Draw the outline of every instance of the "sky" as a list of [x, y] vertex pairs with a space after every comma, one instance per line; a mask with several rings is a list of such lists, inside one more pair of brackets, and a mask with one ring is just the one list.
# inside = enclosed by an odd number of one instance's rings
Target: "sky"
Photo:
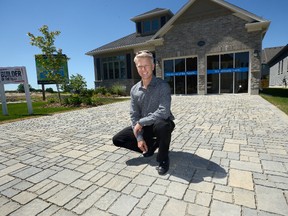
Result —
[[[166, 8], [171, 10], [175, 14], [190, 0], [51, 0], [47, 1], [31, 0], [0, 0], [0, 67], [25, 66], [27, 71], [29, 84], [34, 88], [41, 89], [41, 86], [37, 84], [37, 79], [35, 63], [35, 54], [41, 54], [41, 50], [37, 47], [31, 45], [27, 33], [30, 32], [36, 36], [42, 36], [38, 29], [44, 25], [48, 25], [50, 31], [60, 30], [61, 34], [55, 38], [55, 46], [62, 49], [63, 53], [67, 55], [70, 59], [68, 63], [69, 76], [78, 74], [82, 75], [87, 83], [87, 88], [90, 89], [94, 88], [94, 73], [93, 58], [84, 54], [87, 52], [118, 39], [135, 32], [135, 25], [131, 18], [156, 8]], [[288, 0], [225, 0], [235, 5], [267, 20], [271, 21], [270, 27], [263, 40], [263, 48], [282, 46], [288, 45], [288, 15], [287, 11], [288, 5]], [[16, 90], [18, 85], [14, 84], [6, 84], [4, 90]], [[46, 88], [50, 87], [55, 89], [55, 85], [45, 85]]]

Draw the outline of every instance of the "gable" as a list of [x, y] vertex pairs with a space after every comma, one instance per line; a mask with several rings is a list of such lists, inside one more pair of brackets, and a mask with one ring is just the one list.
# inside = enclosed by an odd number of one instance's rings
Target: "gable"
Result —
[[199, 20], [203, 20], [209, 18], [210, 18], [232, 14], [232, 12], [226, 8], [219, 5], [209, 0], [200, 0], [202, 1], [197, 1], [188, 8], [175, 22], [175, 24], [189, 22]]
[[270, 21], [263, 19], [256, 15], [238, 7], [225, 1], [221, 0], [190, 0], [155, 34], [152, 39], [155, 39], [163, 36], [172, 28], [174, 24], [186, 22], [191, 22], [191, 21], [200, 19], [203, 20], [210, 18], [228, 15], [232, 15], [238, 17], [246, 22], [245, 27], [248, 32], [259, 31], [263, 32], [263, 38], [270, 24]]

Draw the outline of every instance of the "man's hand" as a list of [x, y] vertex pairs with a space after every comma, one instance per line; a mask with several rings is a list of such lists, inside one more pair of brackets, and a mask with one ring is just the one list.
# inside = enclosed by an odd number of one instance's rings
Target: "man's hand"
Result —
[[142, 126], [138, 123], [137, 123], [134, 128], [133, 133], [134, 131], [134, 135], [137, 139], [138, 133], [142, 130]]
[[138, 141], [138, 148], [144, 153], [148, 151], [148, 148], [145, 141], [143, 139], [142, 141]]

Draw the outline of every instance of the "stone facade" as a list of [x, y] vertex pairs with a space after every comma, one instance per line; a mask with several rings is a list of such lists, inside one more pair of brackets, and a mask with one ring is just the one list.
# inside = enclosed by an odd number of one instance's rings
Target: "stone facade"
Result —
[[[262, 42], [262, 31], [248, 32], [245, 26], [246, 22], [239, 18], [230, 14], [217, 17], [213, 17], [204, 19], [193, 20], [189, 22], [177, 22], [169, 32], [164, 35], [164, 42], [163, 46], [156, 47], [156, 56], [159, 62], [165, 58], [169, 58], [185, 56], [198, 56], [198, 94], [206, 94], [206, 56], [212, 54], [217, 54], [241, 51], [250, 51], [250, 65], [251, 65], [249, 73], [250, 81], [250, 94], [258, 94], [260, 75], [260, 56], [253, 56], [254, 50], [261, 50]], [[206, 45], [200, 46], [197, 45], [199, 41], [204, 41]], [[158, 71], [157, 74], [161, 74], [163, 77], [163, 73]], [[161, 67], [157, 68], [161, 70]]]

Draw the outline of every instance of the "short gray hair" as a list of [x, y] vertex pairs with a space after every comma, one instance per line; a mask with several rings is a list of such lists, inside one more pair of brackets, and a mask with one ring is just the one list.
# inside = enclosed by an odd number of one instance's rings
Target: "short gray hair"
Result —
[[146, 50], [141, 50], [143, 51], [138, 51], [136, 54], [136, 55], [134, 59], [135, 64], [139, 57], [140, 58], [150, 58], [152, 63], [154, 63], [153, 59], [153, 55], [150, 51]]

